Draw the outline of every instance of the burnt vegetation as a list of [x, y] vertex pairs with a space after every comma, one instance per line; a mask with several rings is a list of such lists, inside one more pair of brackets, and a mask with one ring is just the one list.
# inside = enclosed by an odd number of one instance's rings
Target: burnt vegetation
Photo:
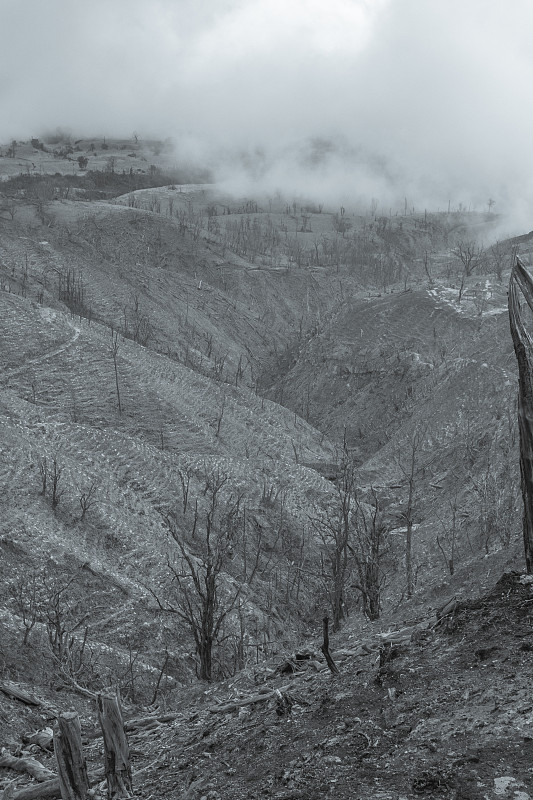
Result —
[[[533, 359], [528, 317], [533, 285], [528, 266], [533, 237], [497, 241], [498, 215], [449, 207], [447, 211], [381, 208], [375, 199], [350, 208], [280, 196], [231, 197], [206, 182], [210, 175], [165, 167], [164, 144], [78, 140], [59, 135], [58, 141], [11, 143], [4, 161], [30, 157], [63, 160], [72, 173], [12, 175], [0, 185], [0, 299], [3, 373], [0, 388], [2, 607], [0, 656], [5, 689], [29, 682], [57, 701], [56, 742], [72, 735], [79, 764], [58, 766], [61, 775], [84, 774], [77, 721], [62, 715], [72, 699], [95, 723], [98, 709], [106, 742], [105, 777], [112, 796], [151, 795], [154, 787], [130, 770], [127, 740], [106, 738], [110, 727], [124, 728], [120, 708], [106, 702], [118, 692], [127, 707], [127, 728], [147, 749], [158, 743], [151, 762], [166, 772], [162, 797], [193, 791], [199, 758], [212, 784], [198, 783], [198, 796], [216, 798], [219, 788], [243, 798], [240, 749], [253, 748], [262, 790], [276, 797], [328, 795], [320, 775], [339, 772], [338, 797], [350, 796], [350, 774], [366, 787], [389, 780], [377, 771], [380, 760], [391, 768], [402, 791], [467, 797], [473, 772], [458, 768], [440, 731], [430, 728], [441, 700], [450, 716], [476, 692], [471, 665], [519, 674], [528, 655], [527, 595], [532, 567], [530, 381]], [[505, 667], [502, 653], [515, 623], [520, 644]], [[413, 741], [408, 785], [399, 779]], [[300, 747], [290, 734], [307, 715]], [[430, 731], [425, 739], [415, 713], [420, 706]], [[508, 329], [506, 282], [510, 275], [511, 338]], [[485, 611], [493, 624], [495, 645], [483, 620]], [[286, 746], [294, 757], [287, 766], [279, 754]], [[492, 593], [498, 570], [509, 575]], [[509, 700], [502, 677], [498, 697]]]

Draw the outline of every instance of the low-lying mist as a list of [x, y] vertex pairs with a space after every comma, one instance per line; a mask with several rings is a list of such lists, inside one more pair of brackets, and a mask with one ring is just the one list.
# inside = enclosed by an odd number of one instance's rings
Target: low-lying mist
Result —
[[0, 72], [6, 76], [1, 88], [0, 141], [35, 136], [47, 128], [68, 127], [78, 136], [92, 134], [173, 138], [178, 161], [208, 167], [230, 192], [281, 192], [331, 204], [369, 205], [373, 197], [387, 211], [406, 207], [431, 211], [462, 207], [486, 211], [490, 198], [493, 210], [507, 219], [510, 232], [532, 228], [533, 164], [530, 154], [533, 129], [533, 111], [528, 101], [533, 72], [529, 33], [533, 19], [533, 7], [528, 0], [468, 0], [372, 0], [332, 0], [327, 4], [314, 0], [207, 0], [201, 4], [188, 0], [116, 0], [112, 4], [98, 0], [85, 7], [62, 0], [18, 2], [7, 0], [0, 29]]

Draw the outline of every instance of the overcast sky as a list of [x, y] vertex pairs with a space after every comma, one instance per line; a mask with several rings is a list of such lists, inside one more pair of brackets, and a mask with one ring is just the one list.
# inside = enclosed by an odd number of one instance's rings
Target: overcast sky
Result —
[[196, 0], [0, 0], [0, 141], [38, 135], [62, 125], [78, 136], [103, 134], [172, 137], [177, 141], [177, 157], [217, 163], [219, 177], [236, 177], [235, 152], [247, 153], [248, 175], [255, 175], [270, 192], [278, 188], [328, 197], [377, 197], [384, 205], [404, 199], [417, 206], [444, 207], [448, 201], [483, 207], [492, 196], [501, 212], [512, 205], [527, 217], [533, 197], [533, 46], [533, 1], [525, 0]]

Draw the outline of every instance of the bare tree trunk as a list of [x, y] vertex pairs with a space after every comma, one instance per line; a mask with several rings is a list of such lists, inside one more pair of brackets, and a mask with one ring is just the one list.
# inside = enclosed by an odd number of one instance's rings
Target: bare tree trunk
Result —
[[323, 643], [321, 647], [321, 650], [326, 660], [328, 666], [332, 674], [338, 674], [339, 670], [334, 662], [329, 650], [329, 634], [328, 630], [329, 620], [326, 615], [323, 619]]
[[518, 363], [519, 377], [518, 410], [518, 418], [520, 441], [520, 465], [523, 502], [523, 534], [526, 569], [528, 573], [533, 573], [533, 373], [533, 341], [522, 320], [518, 289], [520, 289], [525, 300], [533, 311], [533, 279], [518, 257], [512, 271], [509, 285], [508, 300], [511, 334]]
[[366, 596], [363, 597], [363, 603], [365, 612], [369, 619], [373, 621], [378, 619], [380, 615], [380, 597], [379, 574], [379, 567], [373, 559], [365, 564], [365, 574]]
[[412, 532], [413, 524], [410, 518], [407, 523], [406, 542], [405, 562], [406, 570], [407, 598], [411, 598], [413, 594], [414, 588], [413, 568], [412, 561]]
[[212, 682], [212, 660], [213, 638], [203, 632], [201, 633], [200, 644], [198, 649], [200, 660], [200, 669], [199, 678], [208, 682]]
[[89, 786], [86, 762], [83, 753], [81, 738], [81, 725], [77, 714], [73, 712], [66, 712], [58, 717], [54, 732], [54, 751], [57, 764], [62, 800], [86, 800]]
[[122, 408], [120, 396], [119, 379], [118, 375], [117, 358], [118, 353], [119, 349], [118, 340], [118, 332], [113, 339], [112, 350], [112, 354], [114, 365], [117, 399], [119, 415], [122, 413]]
[[344, 543], [342, 554], [338, 547], [332, 559], [333, 565], [333, 600], [332, 604], [333, 608], [333, 632], [339, 631], [341, 627], [341, 623], [344, 617], [344, 589], [346, 569], [345, 565], [346, 559], [346, 548]]
[[116, 798], [130, 798], [132, 794], [132, 777], [129, 756], [129, 747], [125, 732], [121, 710], [117, 697], [99, 694], [97, 698], [98, 716], [103, 735], [105, 755], [105, 770], [107, 782], [109, 800]]

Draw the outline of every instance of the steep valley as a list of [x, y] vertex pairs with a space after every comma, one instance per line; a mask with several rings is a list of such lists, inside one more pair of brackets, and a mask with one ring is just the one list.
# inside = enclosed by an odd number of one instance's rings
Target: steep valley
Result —
[[[505, 679], [511, 670], [525, 682], [530, 648], [508, 657], [511, 615], [518, 613], [521, 640], [530, 635], [528, 586], [515, 574], [502, 589], [492, 590], [503, 572], [522, 569], [521, 506], [516, 415], [516, 369], [507, 316], [506, 285], [514, 241], [502, 242], [506, 257], [500, 262], [490, 252], [466, 281], [454, 251], [465, 239], [488, 240], [500, 223], [496, 215], [471, 213], [380, 215], [374, 211], [320, 209], [299, 199], [232, 197], [215, 184], [172, 183], [148, 186], [89, 200], [81, 179], [68, 191], [51, 175], [44, 200], [30, 181], [0, 183], [1, 195], [16, 211], [0, 215], [0, 663], [3, 678], [33, 687], [49, 706], [76, 706], [91, 724], [95, 717], [86, 694], [119, 685], [130, 717], [154, 714], [155, 739], [135, 731], [143, 797], [251, 797], [262, 791], [271, 797], [336, 797], [414, 797], [417, 784], [458, 799], [502, 796], [525, 800], [530, 776], [519, 743], [529, 752], [529, 711], [521, 683], [514, 699]], [[349, 474], [352, 497], [366, 526], [378, 519], [383, 531], [378, 614], [368, 619], [354, 560], [343, 588], [342, 627], [333, 634], [342, 674], [331, 678], [317, 657], [323, 615], [331, 613], [332, 555], [325, 522]], [[501, 711], [506, 702], [520, 721], [503, 762], [492, 769], [488, 752], [495, 742], [457, 724], [461, 696], [478, 697], [490, 727], [489, 696], [481, 698], [484, 667], [497, 673], [496, 715], [502, 742], [513, 721]], [[206, 665], [187, 616], [187, 599], [200, 596], [194, 580], [217, 562], [216, 612], [220, 614], [209, 682], [197, 681]], [[278, 665], [307, 647], [318, 667], [294, 675], [295, 713], [275, 716], [274, 705], [234, 707], [223, 716], [209, 708], [253, 693], [259, 684], [285, 691]], [[422, 634], [401, 641], [397, 662], [374, 683], [380, 632], [421, 625]], [[468, 613], [483, 625], [483, 610], [491, 618], [498, 655], [470, 658], [477, 640]], [[245, 725], [258, 762], [275, 748], [271, 778], [246, 766], [237, 742]], [[7, 742], [38, 719], [11, 698], [6, 708]], [[434, 610], [456, 594], [463, 602], [448, 629], [434, 627]], [[406, 527], [411, 529], [413, 586], [406, 589]], [[514, 777], [508, 795], [496, 792], [491, 781], [504, 775], [508, 765]], [[430, 727], [440, 702], [447, 733]], [[403, 747], [409, 738], [409, 781], [402, 772]], [[167, 709], [177, 714], [169, 728], [156, 719]], [[518, 245], [527, 261], [532, 239], [524, 235]], [[158, 791], [151, 764], [166, 775]], [[448, 744], [454, 736], [468, 736], [466, 747]], [[372, 641], [367, 653], [355, 652], [361, 641]], [[455, 784], [451, 773], [466, 753]]]

